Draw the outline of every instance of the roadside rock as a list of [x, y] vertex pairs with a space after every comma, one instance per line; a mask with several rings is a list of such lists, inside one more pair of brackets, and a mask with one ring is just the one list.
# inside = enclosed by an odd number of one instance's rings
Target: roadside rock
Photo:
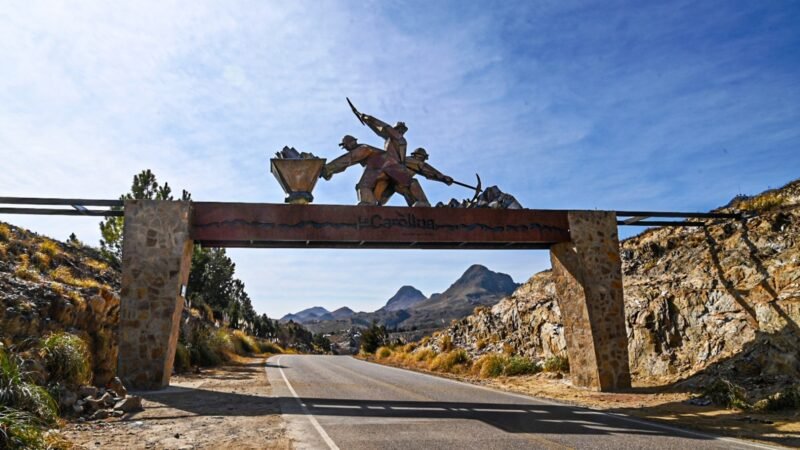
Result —
[[137, 396], [133, 396], [129, 395], [123, 399], [118, 402], [114, 405], [114, 409], [117, 410], [122, 411], [126, 413], [130, 412], [143, 410], [141, 397]]

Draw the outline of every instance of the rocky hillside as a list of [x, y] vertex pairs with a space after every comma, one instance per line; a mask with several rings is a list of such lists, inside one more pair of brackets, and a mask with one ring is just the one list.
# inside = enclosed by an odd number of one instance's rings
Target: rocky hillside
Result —
[[[655, 228], [621, 242], [631, 372], [636, 381], [648, 383], [672, 382], [702, 371], [720, 370], [731, 376], [741, 376], [764, 382], [800, 377], [800, 193], [800, 180], [753, 198], [737, 198], [723, 210], [751, 210], [755, 215], [743, 221], [709, 220], [704, 227]], [[493, 306], [477, 308], [473, 314], [457, 322], [441, 334], [473, 354], [507, 351], [539, 359], [566, 352], [563, 328], [550, 271], [535, 275], [509, 297]]]
[[104, 384], [114, 376], [117, 356], [116, 330], [119, 314], [119, 271], [108, 266], [95, 251], [75, 241], [64, 244], [4, 223], [0, 223], [0, 339], [8, 345], [25, 346], [27, 341], [54, 331], [66, 331], [81, 335], [91, 348], [94, 377], [97, 384]]

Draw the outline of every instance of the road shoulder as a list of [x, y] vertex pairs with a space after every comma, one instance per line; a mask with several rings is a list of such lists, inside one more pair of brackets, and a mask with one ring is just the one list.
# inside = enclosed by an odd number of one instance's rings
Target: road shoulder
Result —
[[293, 445], [287, 434], [285, 424], [281, 417], [278, 402], [272, 395], [272, 389], [264, 369], [265, 357], [237, 357], [233, 362], [221, 367], [205, 370], [200, 375], [174, 376], [168, 389], [160, 391], [142, 392], [144, 410], [119, 419], [88, 423], [72, 423], [65, 429], [65, 436], [80, 448], [92, 449], [97, 448], [193, 449], [214, 448], [259, 449], [291, 449]]

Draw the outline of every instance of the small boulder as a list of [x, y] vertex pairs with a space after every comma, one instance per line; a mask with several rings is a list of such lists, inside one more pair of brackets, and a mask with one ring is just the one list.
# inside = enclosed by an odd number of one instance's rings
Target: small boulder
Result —
[[93, 412], [103, 408], [106, 404], [100, 399], [90, 398], [86, 398], [83, 404], [84, 410], [89, 413], [93, 413]]
[[67, 410], [75, 404], [78, 400], [78, 396], [75, 392], [67, 390], [63, 390], [59, 392], [59, 405], [62, 410]]
[[79, 415], [83, 413], [84, 412], [84, 408], [82, 404], [77, 404], [77, 403], [72, 406], [72, 408], [73, 412], [77, 415]]
[[109, 407], [114, 405], [114, 398], [110, 393], [106, 392], [100, 397], [99, 401], [101, 401], [104, 406], [108, 406]]
[[119, 410], [127, 413], [128, 412], [139, 411], [143, 410], [141, 397], [129, 395], [125, 398], [117, 403], [114, 407], [115, 410]]
[[92, 398], [96, 396], [98, 392], [97, 388], [93, 386], [81, 386], [78, 391], [78, 396], [81, 398], [92, 397]]
[[115, 396], [125, 397], [127, 394], [127, 390], [122, 383], [119, 377], [115, 377], [108, 382], [106, 387], [113, 391], [118, 395]]

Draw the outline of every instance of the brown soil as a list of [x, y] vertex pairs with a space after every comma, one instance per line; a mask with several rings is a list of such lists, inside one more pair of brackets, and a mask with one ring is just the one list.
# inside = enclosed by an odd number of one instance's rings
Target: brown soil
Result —
[[69, 424], [63, 434], [80, 448], [171, 449], [202, 449], [206, 448], [253, 449], [291, 449], [292, 444], [286, 433], [277, 401], [270, 397], [271, 391], [264, 369], [264, 357], [247, 358], [237, 357], [231, 364], [218, 368], [205, 370], [199, 375], [173, 376], [167, 390], [142, 393], [144, 410], [124, 417], [101, 422]]
[[540, 373], [535, 375], [481, 379], [470, 375], [434, 372], [416, 367], [409, 367], [386, 361], [376, 361], [374, 357], [368, 357], [369, 361], [410, 369], [493, 388], [595, 409], [619, 413], [673, 425], [680, 428], [689, 428], [714, 434], [745, 439], [795, 448], [800, 448], [800, 410], [787, 410], [774, 413], [758, 413], [722, 408], [714, 405], [700, 406], [688, 404], [687, 400], [695, 396], [692, 392], [672, 386], [637, 386], [624, 392], [613, 393], [597, 392], [573, 386], [565, 376], [551, 373]]

